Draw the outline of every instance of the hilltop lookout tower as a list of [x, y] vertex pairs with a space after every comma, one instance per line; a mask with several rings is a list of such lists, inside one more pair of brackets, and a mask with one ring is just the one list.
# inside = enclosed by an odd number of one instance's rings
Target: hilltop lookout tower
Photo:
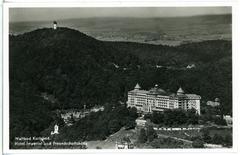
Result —
[[53, 29], [56, 30], [57, 28], [57, 22], [55, 20], [53, 23]]

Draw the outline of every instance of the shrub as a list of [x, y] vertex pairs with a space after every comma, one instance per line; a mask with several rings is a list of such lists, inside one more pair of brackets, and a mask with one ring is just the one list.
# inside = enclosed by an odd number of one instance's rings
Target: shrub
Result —
[[138, 139], [138, 142], [141, 143], [145, 143], [147, 140], [146, 132], [145, 129], [141, 129], [140, 132]]
[[193, 141], [192, 146], [194, 148], [204, 148], [204, 142], [202, 140], [198, 139], [197, 139]]

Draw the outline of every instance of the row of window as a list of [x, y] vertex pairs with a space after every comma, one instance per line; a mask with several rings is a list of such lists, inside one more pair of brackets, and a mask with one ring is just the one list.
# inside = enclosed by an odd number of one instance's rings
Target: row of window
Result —
[[[164, 108], [165, 109], [170, 108], [168, 109], [174, 109], [174, 106], [170, 106], [169, 104], [169, 107], [166, 105], [159, 105], [155, 107], [151, 107], [154, 108], [159, 109]], [[138, 109], [143, 107], [143, 105], [138, 103], [138, 104], [133, 105], [135, 104], [131, 104], [131, 106], [134, 106]], [[194, 108], [189, 106], [183, 107], [185, 106], [179, 106], [179, 108], [185, 109], [189, 109]]]
[[[158, 107], [167, 107], [168, 103], [169, 104], [169, 107], [174, 107], [174, 105], [178, 102], [174, 101], [169, 100], [171, 101], [168, 102], [168, 100], [157, 100], [156, 104], [157, 104]], [[179, 107], [184, 108], [186, 104], [187, 108], [189, 107], [187, 106], [192, 107], [196, 107], [196, 103], [197, 102], [188, 100], [188, 104], [187, 101], [183, 100], [180, 100], [179, 103]], [[146, 98], [142, 98], [138, 97], [136, 98], [137, 100], [137, 104], [142, 105], [146, 103]], [[134, 100], [135, 98], [133, 97], [131, 97], [129, 98], [131, 103], [134, 104]], [[149, 99], [148, 102], [148, 103], [152, 104], [150, 103], [154, 103], [154, 100]]]

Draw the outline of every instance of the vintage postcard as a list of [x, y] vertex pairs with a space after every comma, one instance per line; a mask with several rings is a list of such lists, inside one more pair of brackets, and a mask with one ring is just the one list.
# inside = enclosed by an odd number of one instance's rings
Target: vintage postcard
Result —
[[140, 152], [148, 150], [158, 151], [165, 150], [216, 150], [231, 151], [233, 147], [233, 126], [232, 55], [232, 6], [195, 6], [119, 7], [113, 6], [109, 7], [76, 7], [63, 6], [59, 7], [17, 6], [8, 5], [5, 9], [5, 27], [7, 31], [5, 49], [4, 59], [8, 74], [4, 79], [8, 87], [5, 96], [4, 110], [5, 124], [10, 128], [4, 128], [5, 146], [9, 152], [33, 150], [39, 152], [49, 150], [65, 151], [81, 150], [136, 150]]

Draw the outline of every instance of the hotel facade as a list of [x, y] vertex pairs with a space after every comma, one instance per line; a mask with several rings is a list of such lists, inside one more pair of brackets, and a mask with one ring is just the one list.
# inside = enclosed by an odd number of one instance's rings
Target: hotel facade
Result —
[[127, 106], [130, 107], [136, 107], [139, 113], [153, 113], [151, 112], [156, 111], [158, 112], [163, 111], [167, 109], [178, 109], [178, 108], [186, 110], [194, 108], [199, 115], [200, 115], [200, 104], [201, 96], [194, 94], [185, 94], [185, 93], [181, 87], [180, 87], [176, 93], [171, 93], [167, 92], [160, 88], [159, 89], [157, 84], [155, 87], [150, 89], [149, 91], [145, 90], [142, 90], [138, 83], [134, 89], [128, 92], [128, 97]]

